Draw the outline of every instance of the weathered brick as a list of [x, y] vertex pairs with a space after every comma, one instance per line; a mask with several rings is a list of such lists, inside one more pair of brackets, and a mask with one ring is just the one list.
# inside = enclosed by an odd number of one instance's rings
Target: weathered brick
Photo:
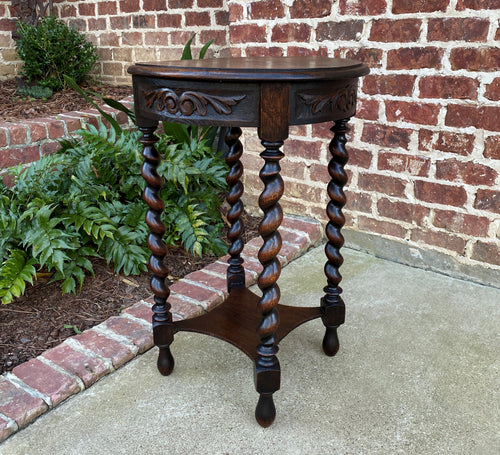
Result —
[[243, 14], [244, 12], [243, 7], [241, 4], [231, 3], [229, 5], [229, 21], [230, 23], [234, 23], [243, 20]]
[[142, 353], [153, 346], [153, 341], [152, 330], [137, 322], [135, 322], [125, 317], [116, 316], [108, 318], [102, 325], [109, 330], [130, 340], [140, 350], [137, 352]]
[[416, 0], [412, 1], [404, 0], [393, 0], [392, 13], [397, 14], [427, 12], [446, 11], [450, 0]]
[[134, 357], [134, 353], [126, 346], [101, 334], [98, 333], [94, 330], [90, 329], [85, 331], [81, 334], [72, 337], [87, 349], [106, 359], [110, 359], [115, 369], [116, 369]]
[[458, 0], [456, 8], [459, 12], [466, 9], [478, 10], [487, 9], [500, 9], [500, 0]]
[[7, 139], [7, 129], [5, 128], [0, 128], [0, 148], [5, 147], [6, 147], [8, 142]]
[[447, 111], [445, 119], [446, 126], [463, 127], [473, 126], [477, 128], [483, 128], [489, 131], [500, 131], [500, 108], [496, 106], [456, 105], [452, 104], [447, 106]]
[[457, 211], [445, 210], [440, 210], [436, 209], [433, 222], [434, 226], [450, 231], [461, 233], [477, 237], [486, 237], [487, 235], [490, 222], [488, 218], [456, 212]]
[[388, 94], [394, 96], [411, 96], [413, 92], [413, 89], [416, 76], [401, 74], [395, 75], [369, 75], [364, 77], [362, 87], [363, 92], [370, 95], [383, 94]]
[[168, 44], [169, 32], [153, 31], [149, 32], [145, 32], [144, 37], [144, 41], [146, 45], [155, 46], [162, 45], [166, 46]]
[[484, 149], [483, 156], [487, 158], [491, 158], [493, 159], [500, 160], [500, 136], [490, 136], [485, 139]]
[[320, 22], [317, 27], [316, 32], [316, 37], [319, 42], [326, 41], [337, 41], [341, 40], [346, 41], [355, 40], [358, 33], [362, 33], [364, 25], [364, 21], [360, 20], [350, 20], [352, 21], [330, 22]]
[[115, 1], [101, 1], [97, 3], [98, 13], [99, 16], [114, 15], [118, 14], [117, 13], [117, 2]]
[[469, 71], [478, 71], [491, 72], [500, 70], [500, 48], [496, 47], [481, 47], [479, 48], [452, 48], [450, 55], [450, 59], [452, 70], [456, 70], [465, 69]]
[[5, 168], [11, 167], [20, 164], [24, 164], [34, 162], [40, 158], [40, 148], [37, 146], [30, 146], [21, 148], [5, 149], [0, 151], [0, 169]]
[[[321, 226], [318, 221], [311, 221], [294, 217], [286, 216], [283, 219], [281, 226], [284, 229], [288, 229], [301, 231], [308, 236], [312, 244], [316, 243], [320, 239], [322, 235]], [[287, 236], [288, 234], [283, 230], [282, 236], [284, 241], [292, 241]]]
[[197, 6], [200, 8], [223, 8], [224, 6], [224, 0], [197, 0]]
[[454, 251], [460, 254], [464, 254], [466, 241], [460, 237], [444, 232], [439, 232], [428, 230], [416, 229], [411, 232], [411, 240], [418, 243], [422, 243], [428, 245], [433, 245], [452, 251]]
[[476, 99], [479, 86], [478, 80], [466, 77], [436, 76], [421, 77], [419, 84], [420, 96], [422, 98], [463, 99]]
[[132, 18], [132, 24], [133, 28], [149, 28], [154, 29], [155, 27], [155, 15], [153, 14], [147, 14], [143, 15], [133, 15]]
[[451, 159], [447, 160], [441, 160], [436, 162], [436, 178], [439, 179], [474, 185], [493, 185], [498, 175], [495, 170], [487, 166], [469, 161], [465, 162], [459, 161], [455, 159]]
[[143, 41], [143, 33], [139, 32], [125, 32], [121, 34], [122, 43], [123, 45], [134, 46], [138, 46], [144, 44]]
[[430, 159], [428, 158], [413, 155], [385, 152], [380, 152], [378, 159], [378, 169], [383, 170], [389, 170], [395, 172], [424, 177], [428, 176], [430, 167]]
[[283, 56], [283, 49], [278, 47], [268, 46], [246, 46], [246, 55], [249, 57], [253, 57], [274, 56]]
[[47, 127], [50, 140], [51, 139], [58, 139], [64, 136], [65, 133], [64, 128], [64, 122], [63, 122], [59, 120], [54, 120], [50, 119], [47, 123]]
[[0, 442], [6, 439], [7, 438], [17, 430], [17, 427], [15, 423], [11, 420], [7, 420], [2, 417], [0, 417]]
[[309, 57], [311, 56], [328, 57], [328, 49], [325, 47], [320, 47], [317, 49], [311, 49], [306, 47], [296, 46], [287, 46], [286, 56], [305, 56]]
[[311, 34], [311, 27], [306, 24], [278, 24], [273, 27], [272, 32], [271, 38], [272, 42], [291, 42], [295, 41], [304, 42], [308, 42], [310, 38]]
[[323, 144], [321, 141], [312, 141], [289, 139], [284, 146], [285, 153], [289, 156], [299, 157], [314, 160], [319, 160], [321, 157], [321, 152]]
[[94, 16], [96, 13], [96, 7], [95, 3], [80, 3], [78, 6], [78, 11], [79, 15], [84, 16]]
[[291, 18], [316, 18], [328, 16], [330, 14], [332, 6], [332, 0], [295, 0], [290, 8], [290, 12]]
[[459, 207], [464, 205], [467, 200], [467, 194], [464, 188], [462, 187], [447, 185], [439, 183], [417, 180], [414, 184], [415, 197], [420, 200], [427, 202]]
[[411, 130], [398, 128], [374, 123], [364, 123], [361, 140], [366, 142], [382, 146], [407, 148], [410, 141]]
[[387, 69], [392, 70], [416, 69], [431, 68], [439, 69], [442, 65], [442, 57], [445, 50], [435, 47], [414, 47], [412, 48], [408, 48], [392, 49], [387, 52]]
[[47, 410], [48, 406], [42, 399], [37, 398], [13, 384], [4, 376], [0, 376], [0, 412], [9, 418], [15, 421], [20, 428], [25, 426]]
[[221, 11], [216, 11], [215, 14], [215, 20], [217, 25], [226, 26], [230, 25], [229, 24], [229, 11], [223, 10]]
[[427, 37], [428, 41], [458, 41], [477, 42], [486, 41], [489, 27], [489, 19], [471, 18], [430, 18], [428, 24], [428, 32]]
[[379, 233], [377, 234], [387, 235], [399, 238], [405, 238], [407, 229], [398, 224], [386, 221], [380, 220], [365, 216], [359, 216], [358, 221], [358, 225], [360, 229], [366, 231]]
[[478, 261], [485, 262], [496, 265], [500, 265], [500, 246], [496, 243], [490, 242], [490, 243], [478, 241], [474, 244], [472, 252], [471, 258]]
[[383, 52], [381, 49], [359, 47], [361, 48], [344, 48], [340, 47], [335, 49], [334, 54], [335, 57], [339, 57], [351, 59], [361, 61], [365, 64], [371, 68], [378, 68], [382, 66], [382, 62]]
[[348, 147], [349, 159], [348, 166], [355, 166], [367, 169], [370, 167], [373, 159], [373, 153], [368, 150], [350, 147]]
[[255, 1], [247, 4], [248, 17], [251, 19], [273, 19], [280, 18], [284, 17], [284, 8], [282, 0], [270, 0], [268, 1]]
[[10, 124], [9, 127], [9, 133], [10, 139], [9, 143], [12, 147], [12, 145], [21, 145], [26, 144], [28, 139], [26, 126], [18, 124]]
[[494, 79], [491, 83], [486, 86], [485, 94], [484, 96], [489, 99], [495, 101], [499, 101], [500, 99], [500, 77]]
[[221, 292], [214, 291], [202, 286], [198, 286], [187, 282], [183, 280], [179, 280], [170, 287], [171, 291], [189, 298], [198, 302], [200, 306], [206, 310], [208, 310], [220, 304], [225, 299]]
[[415, 42], [419, 40], [420, 36], [422, 21], [415, 19], [401, 19], [399, 20], [383, 19], [373, 21], [370, 32], [369, 40], [380, 42]]
[[398, 178], [385, 175], [364, 172], [360, 172], [358, 178], [358, 185], [359, 189], [367, 191], [375, 191], [386, 195], [398, 197], [404, 197], [405, 188], [407, 181]]
[[346, 200], [345, 210], [350, 211], [356, 211], [368, 213], [372, 213], [372, 199], [369, 194], [357, 192], [353, 191], [345, 190]]
[[500, 213], [500, 191], [491, 190], [485, 189], [478, 189], [474, 203], [474, 208], [481, 210], [484, 210], [497, 213]]
[[174, 8], [185, 9], [192, 8], [193, 6], [194, 0], [168, 0], [168, 4], [169, 8]]
[[227, 292], [227, 285], [225, 277], [217, 277], [205, 272], [204, 270], [199, 270], [186, 275], [184, 278], [188, 280], [193, 281], [200, 284], [214, 288], [226, 294]]
[[181, 27], [182, 15], [180, 14], [158, 14], [157, 17], [157, 24], [158, 28], [179, 28]]
[[372, 99], [366, 99], [358, 98], [357, 102], [356, 115], [357, 119], [372, 120], [379, 120], [379, 108], [380, 106], [379, 101]]
[[386, 0], [340, 0], [339, 5], [340, 14], [361, 16], [364, 15], [370, 16], [379, 15], [385, 13], [387, 5]]
[[448, 153], [453, 153], [464, 156], [470, 155], [474, 148], [475, 135], [469, 134], [452, 133], [443, 131], [437, 132], [421, 129], [419, 132], [419, 149], [426, 151], [433, 151], [437, 150]]
[[430, 125], [436, 125], [437, 123], [440, 106], [436, 104], [412, 102], [394, 101], [385, 101], [387, 119], [391, 122], [397, 122], [402, 121], [419, 124]]
[[429, 216], [430, 210], [427, 208], [419, 205], [398, 201], [393, 202], [386, 198], [381, 198], [377, 203], [377, 209], [380, 216], [394, 219], [404, 221], [408, 223], [415, 223], [418, 225], [422, 225], [425, 218]]
[[55, 406], [62, 401], [74, 394], [78, 393], [80, 389], [76, 380], [57, 371], [39, 360], [35, 358], [19, 365], [12, 370], [12, 373], [30, 387], [38, 391], [44, 395], [50, 398], [52, 405]]
[[144, 10], [149, 11], [165, 11], [167, 8], [167, 4], [166, 0], [143, 0], [143, 6]]
[[129, 13], [138, 12], [140, 9], [140, 1], [138, 0], [123, 0], [116, 3], [118, 3], [119, 4], [121, 13]]
[[230, 30], [231, 42], [235, 44], [237, 43], [260, 42], [266, 42], [266, 27], [253, 24], [247, 25], [231, 25]]
[[110, 371], [107, 365], [99, 359], [95, 358], [74, 350], [67, 344], [63, 343], [50, 350], [44, 352], [42, 356], [68, 372], [79, 377], [87, 388], [99, 379], [110, 372]]
[[200, 12], [198, 11], [186, 11], [185, 14], [186, 26], [207, 26], [211, 25], [211, 21], [209, 12], [205, 11]]

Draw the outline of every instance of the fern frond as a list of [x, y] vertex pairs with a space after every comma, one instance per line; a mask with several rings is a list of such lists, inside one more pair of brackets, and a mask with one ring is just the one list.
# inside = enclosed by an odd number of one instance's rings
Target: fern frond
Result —
[[23, 250], [15, 249], [10, 252], [9, 257], [4, 261], [0, 269], [0, 297], [3, 304], [8, 304], [16, 297], [18, 297], [23, 294], [25, 290], [26, 282], [33, 284], [33, 279], [36, 275], [36, 271], [34, 265], [36, 262], [34, 258], [27, 259], [27, 255]]

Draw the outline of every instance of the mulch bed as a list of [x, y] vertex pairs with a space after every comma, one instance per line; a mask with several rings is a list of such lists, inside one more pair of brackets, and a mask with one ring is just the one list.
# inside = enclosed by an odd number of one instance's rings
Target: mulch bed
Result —
[[[93, 260], [95, 276], [88, 276], [81, 290], [77, 295], [67, 294], [62, 296], [59, 283], [40, 280], [32, 286], [28, 285], [25, 294], [8, 305], [0, 305], [0, 373], [12, 370], [15, 366], [37, 356], [79, 332], [93, 327], [138, 301], [152, 295], [149, 286], [149, 277], [147, 273], [136, 276], [125, 276], [114, 273], [103, 260]], [[48, 101], [21, 100], [14, 96], [15, 90], [15, 81], [0, 82], [0, 122], [9, 121], [14, 122], [92, 107], [75, 92], [67, 91], [56, 94]], [[180, 248], [170, 248], [165, 263], [170, 273], [169, 280], [174, 281], [193, 271], [200, 269], [216, 260], [215, 256], [193, 257]], [[131, 94], [131, 89], [122, 87], [99, 87], [93, 86], [93, 90], [111, 98], [121, 99]], [[244, 220], [246, 228], [245, 241], [257, 235], [259, 219], [245, 214]]]

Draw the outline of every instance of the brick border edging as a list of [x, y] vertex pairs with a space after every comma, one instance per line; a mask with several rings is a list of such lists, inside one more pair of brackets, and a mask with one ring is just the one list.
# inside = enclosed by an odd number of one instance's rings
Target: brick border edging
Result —
[[[103, 377], [111, 373], [129, 361], [153, 347], [151, 322], [153, 298], [151, 297], [134, 304], [126, 309], [118, 316], [114, 316], [80, 334], [69, 338], [59, 345], [16, 367], [11, 371], [0, 376], [0, 442], [4, 440], [68, 398], [86, 389]], [[170, 287], [171, 293], [169, 300], [175, 320], [190, 318], [202, 314], [223, 302], [227, 296], [226, 281], [227, 255], [198, 271], [190, 273]], [[286, 215], [280, 228], [283, 245], [278, 257], [283, 267], [323, 241], [323, 230], [321, 224], [316, 220]], [[256, 256], [262, 243], [262, 238], [255, 238], [245, 245], [242, 255], [245, 261], [247, 287], [255, 284], [262, 267]]]

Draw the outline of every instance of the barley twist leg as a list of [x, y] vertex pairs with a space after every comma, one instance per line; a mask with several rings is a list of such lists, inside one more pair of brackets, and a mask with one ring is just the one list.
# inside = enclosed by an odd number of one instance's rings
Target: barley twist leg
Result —
[[169, 272], [163, 263], [167, 250], [166, 246], [162, 239], [166, 229], [161, 217], [164, 207], [164, 203], [159, 195], [163, 182], [157, 171], [161, 158], [154, 144], [159, 140], [154, 133], [156, 127], [141, 127], [140, 130], [143, 134], [139, 141], [144, 145], [143, 153], [144, 161], [141, 172], [146, 182], [146, 187], [143, 193], [143, 197], [149, 208], [146, 214], [146, 221], [150, 231], [148, 238], [148, 246], [152, 253], [148, 263], [148, 268], [152, 275], [150, 284], [154, 295], [153, 316], [152, 320], [154, 343], [159, 349], [159, 354], [157, 365], [159, 372], [163, 375], [169, 375], [174, 367], [174, 360], [170, 351], [170, 345], [173, 341], [173, 323], [170, 309], [171, 307], [167, 300], [170, 292], [165, 280]]
[[343, 262], [340, 250], [344, 243], [344, 239], [341, 233], [345, 220], [342, 210], [346, 202], [346, 198], [343, 189], [348, 179], [344, 167], [348, 160], [348, 154], [345, 147], [348, 119], [342, 119], [335, 122], [331, 130], [335, 134], [329, 146], [332, 157], [328, 166], [328, 170], [331, 180], [328, 186], [328, 193], [330, 200], [327, 206], [327, 213], [329, 221], [326, 227], [326, 235], [328, 239], [325, 249], [327, 260], [324, 269], [327, 280], [327, 285], [324, 289], [325, 295], [321, 301], [322, 313], [322, 319], [327, 331], [323, 340], [323, 350], [328, 356], [333, 356], [339, 351], [339, 344], [337, 329], [345, 320], [345, 305], [341, 296], [342, 289], [339, 285], [342, 279], [339, 269]]

